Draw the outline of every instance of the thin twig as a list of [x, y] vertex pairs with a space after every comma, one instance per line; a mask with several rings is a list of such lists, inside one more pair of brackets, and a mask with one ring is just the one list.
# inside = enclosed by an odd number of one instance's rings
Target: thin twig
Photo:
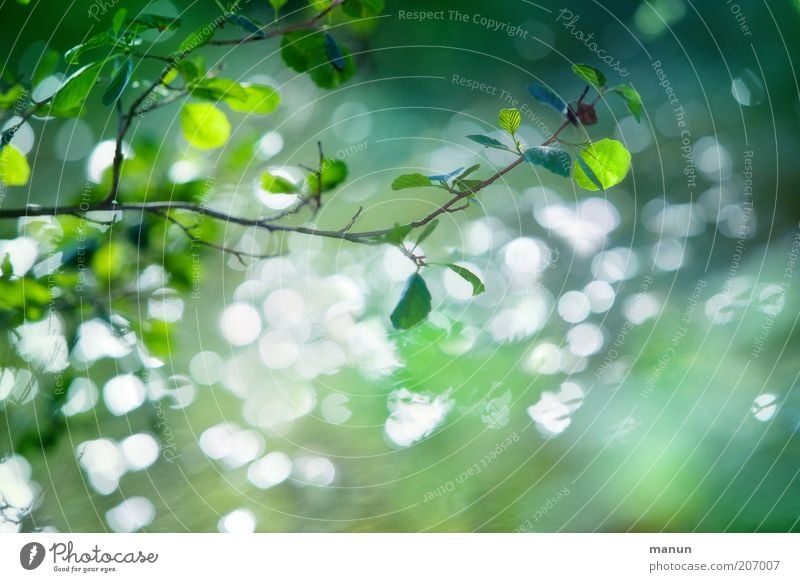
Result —
[[347, 232], [351, 230], [351, 229], [355, 224], [363, 211], [363, 207], [361, 205], [348, 223], [342, 230], [343, 232]]
[[235, 256], [243, 266], [247, 266], [243, 259], [245, 257], [259, 259], [274, 258], [276, 254], [255, 254], [233, 249], [229, 247], [208, 241], [203, 240], [192, 232], [190, 227], [187, 227], [174, 217], [170, 216], [168, 212], [164, 212], [157, 210], [151, 210], [150, 212], [160, 216], [171, 223], [179, 227], [190, 240], [195, 244], [208, 247], [222, 252], [231, 254]]
[[[82, 215], [92, 211], [148, 212], [176, 210], [185, 210], [217, 220], [242, 226], [259, 228], [272, 232], [289, 232], [335, 239], [364, 244], [374, 244], [375, 240], [394, 231], [396, 227], [351, 233], [348, 229], [330, 230], [282, 224], [275, 220], [266, 218], [254, 219], [233, 215], [195, 203], [176, 201], [167, 201], [132, 203], [115, 203], [104, 201], [97, 204], [86, 206], [62, 206], [50, 207], [32, 206], [20, 209], [0, 210], [0, 218], [15, 218], [37, 216], [50, 216], [67, 214]], [[439, 216], [456, 208], [463, 209], [457, 205], [497, 181], [524, 161], [523, 156], [518, 156], [514, 161], [471, 189], [460, 192], [448, 188], [455, 196], [425, 216], [403, 225], [413, 230], [425, 226]], [[557, 140], [560, 133], [569, 125], [569, 121], [565, 121], [542, 145], [547, 145]]]

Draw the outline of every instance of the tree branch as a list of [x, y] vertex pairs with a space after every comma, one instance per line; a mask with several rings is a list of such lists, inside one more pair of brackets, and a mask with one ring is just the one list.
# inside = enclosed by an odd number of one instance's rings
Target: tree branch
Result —
[[169, 215], [168, 211], [163, 212], [159, 211], [153, 211], [154, 214], [158, 214], [166, 220], [180, 228], [193, 244], [204, 246], [226, 253], [231, 254], [236, 257], [243, 266], [247, 266], [242, 257], [261, 259], [272, 258], [278, 255], [272, 254], [255, 254], [237, 250], [229, 247], [204, 240], [193, 233], [191, 228], [183, 224], [175, 218]]
[[[325, 161], [321, 143], [318, 143], [319, 168], [311, 171], [317, 176], [317, 191], [285, 210], [268, 217], [255, 219], [234, 215], [199, 204], [189, 202], [167, 201], [134, 203], [118, 202], [123, 157], [123, 141], [135, 117], [153, 109], [158, 104], [144, 105], [179, 62], [199, 47], [192, 47], [168, 57], [157, 57], [168, 62], [158, 77], [122, 112], [121, 101], [117, 102], [119, 118], [112, 169], [112, 184], [107, 196], [99, 203], [76, 206], [65, 205], [52, 207], [30, 206], [20, 209], [0, 210], [0, 219], [40, 216], [70, 215], [85, 218], [87, 213], [97, 211], [108, 211], [150, 213], [178, 225], [193, 242], [235, 255], [241, 261], [243, 256], [266, 258], [273, 255], [253, 255], [200, 239], [187, 227], [170, 215], [169, 211], [182, 210], [227, 223], [274, 232], [288, 232], [371, 245], [380, 243], [381, 238], [393, 232], [396, 227], [357, 232], [351, 231], [361, 214], [361, 207], [344, 227], [338, 230], [328, 230], [305, 226], [282, 224], [281, 220], [297, 213], [305, 206], [311, 206], [315, 214], [321, 201], [322, 177]], [[518, 157], [512, 162], [488, 178], [463, 191], [449, 185], [445, 188], [453, 197], [427, 215], [403, 225], [406, 229], [413, 230], [427, 225], [442, 214], [462, 211], [469, 207], [468, 200], [507, 174], [524, 161], [524, 155], [513, 152]], [[213, 42], [207, 44], [238, 44], [285, 34], [291, 31], [316, 26], [319, 21], [345, 1], [333, 0], [330, 6], [307, 21], [266, 31], [260, 36]], [[541, 146], [546, 146], [557, 141], [560, 133], [572, 123], [568, 117]], [[213, 22], [215, 30], [228, 22], [235, 11], [235, 7]], [[46, 101], [34, 105], [23, 119], [31, 117]], [[424, 257], [408, 256], [419, 266]], [[171, 102], [181, 97], [183, 92], [165, 102]], [[581, 100], [587, 95], [584, 89]]]
[[[134, 203], [117, 203], [107, 200], [88, 206], [59, 206], [51, 207], [31, 206], [20, 209], [0, 210], [0, 219], [28, 217], [65, 215], [82, 216], [89, 212], [108, 211], [149, 213], [173, 220], [164, 213], [173, 210], [183, 210], [224, 222], [246, 227], [258, 228], [272, 232], [288, 232], [334, 239], [363, 244], [377, 244], [376, 240], [394, 231], [396, 227], [368, 231], [354, 232], [350, 230], [360, 215], [360, 209], [343, 229], [335, 230], [327, 230], [304, 226], [281, 224], [279, 220], [297, 211], [281, 213], [275, 217], [255, 219], [233, 215], [205, 206], [189, 202], [169, 201]], [[524, 158], [520, 155], [511, 163], [469, 190], [458, 191], [448, 187], [448, 191], [454, 194], [449, 200], [426, 216], [403, 225], [413, 230], [426, 225], [444, 213], [461, 211], [469, 205], [456, 205], [491, 185], [523, 162]], [[541, 145], [547, 145], [557, 140], [559, 135], [570, 123], [566, 121]], [[303, 207], [301, 202], [296, 208]]]
[[[202, 46], [198, 42], [198, 45], [170, 56], [167, 64], [159, 75], [132, 103], [125, 114], [121, 114], [115, 145], [115, 152], [112, 167], [112, 182], [110, 190], [103, 203], [112, 204], [118, 195], [123, 157], [123, 140], [132, 123], [134, 117], [153, 108], [149, 107], [143, 111], [139, 111], [142, 105], [160, 85], [163, 85], [166, 77], [176, 67], [177, 63]], [[217, 29], [227, 22], [238, 7], [238, 1], [231, 10], [212, 22], [213, 29]], [[117, 108], [121, 107], [121, 102], [117, 100]]]

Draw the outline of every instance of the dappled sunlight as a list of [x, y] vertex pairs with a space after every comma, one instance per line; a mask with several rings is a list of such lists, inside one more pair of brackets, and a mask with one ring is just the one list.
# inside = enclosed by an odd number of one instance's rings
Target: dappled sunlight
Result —
[[404, 387], [390, 394], [388, 405], [390, 413], [385, 425], [386, 434], [392, 442], [400, 446], [409, 446], [428, 436], [439, 426], [443, 423], [453, 404], [447, 393], [437, 396], [424, 393], [413, 393]]

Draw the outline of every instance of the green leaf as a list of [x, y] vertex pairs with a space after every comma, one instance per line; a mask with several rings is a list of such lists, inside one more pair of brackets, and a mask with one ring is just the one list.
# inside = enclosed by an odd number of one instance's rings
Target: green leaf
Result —
[[18, 149], [11, 145], [6, 145], [0, 152], [0, 182], [9, 186], [21, 186], [27, 184], [30, 176], [30, 169], [26, 158]]
[[8, 89], [5, 93], [0, 93], [0, 109], [4, 110], [14, 108], [25, 92], [24, 86], [17, 84]]
[[177, 69], [188, 83], [190, 83], [194, 81], [205, 73], [205, 68], [203, 65], [203, 61], [202, 57], [197, 56], [192, 58], [186, 58], [179, 61], [176, 66]]
[[269, 172], [263, 172], [261, 178], [261, 188], [268, 192], [278, 194], [292, 194], [297, 192], [297, 186], [283, 177], [274, 175]]
[[31, 77], [31, 86], [35, 87], [43, 80], [54, 73], [59, 63], [61, 57], [60, 53], [53, 50], [48, 50], [39, 60]]
[[77, 64], [84, 53], [90, 50], [106, 46], [113, 46], [116, 42], [106, 31], [90, 38], [85, 42], [75, 46], [70, 49], [64, 54], [65, 60], [67, 63], [72, 65]]
[[407, 236], [413, 229], [413, 227], [409, 225], [400, 225], [399, 223], [395, 223], [394, 227], [389, 232], [384, 235], [377, 237], [376, 241], [398, 246], [402, 244]]
[[287, 66], [298, 72], [307, 72], [318, 87], [329, 89], [338, 87], [353, 76], [355, 69], [352, 57], [346, 47], [339, 45], [341, 53], [341, 66], [334, 66], [329, 57], [324, 32], [312, 29], [303, 29], [290, 32], [283, 36], [281, 54], [283, 59]]
[[476, 164], [463, 171], [453, 182], [453, 186], [462, 192], [472, 190], [482, 183], [482, 180], [472, 179], [474, 180], [465, 179], [479, 169], [481, 165]]
[[413, 188], [434, 186], [428, 177], [418, 173], [413, 173], [411, 174], [401, 175], [394, 180], [391, 186], [393, 190], [397, 191], [400, 190]]
[[475, 179], [471, 180], [464, 180], [458, 179], [454, 181], [453, 185], [458, 188], [460, 192], [464, 192], [474, 190], [484, 181]]
[[169, 184], [170, 192], [170, 199], [177, 201], [182, 201], [199, 203], [203, 203], [208, 194], [208, 181], [201, 179], [197, 179], [186, 182], [174, 183]]
[[279, 105], [281, 101], [279, 93], [274, 89], [266, 85], [250, 84], [245, 84], [240, 86], [244, 93], [244, 99], [237, 95], [230, 95], [225, 98], [225, 103], [233, 110], [242, 113], [265, 115], [271, 114]]
[[39, 319], [44, 315], [43, 308], [47, 306], [51, 298], [51, 294], [49, 288], [36, 280], [26, 277], [13, 280], [0, 280], [0, 311], [22, 312], [27, 319]]
[[193, 51], [203, 46], [213, 37], [217, 27], [206, 24], [192, 32], [190, 35], [181, 42], [177, 50], [179, 54], [183, 55]]
[[431, 311], [432, 306], [431, 295], [423, 278], [419, 273], [414, 273], [408, 279], [399, 301], [395, 308], [391, 314], [390, 319], [394, 328], [400, 330], [405, 330], [411, 328], [425, 319]]
[[353, 18], [365, 18], [377, 16], [384, 10], [384, 0], [345, 0], [342, 6], [342, 10], [349, 16]]
[[117, 242], [112, 240], [98, 249], [92, 257], [91, 262], [91, 267], [94, 274], [97, 278], [99, 282], [109, 285], [115, 280], [119, 278], [125, 272], [130, 254], [128, 247], [121, 242]]
[[532, 165], [537, 166], [541, 166], [550, 171], [561, 176], [569, 177], [571, 166], [571, 159], [568, 153], [558, 148], [543, 146], [536, 146], [526, 150], [523, 155], [526, 161]]
[[476, 164], [472, 166], [463, 171], [456, 179], [457, 181], [462, 180], [463, 180], [473, 173], [479, 169], [480, 169], [480, 164]]
[[58, 117], [75, 117], [86, 111], [86, 101], [98, 78], [102, 63], [94, 63], [83, 67], [70, 76], [62, 86], [55, 94], [51, 101], [49, 108], [49, 114]]
[[327, 57], [332, 66], [339, 71], [344, 71], [347, 65], [340, 47], [334, 37], [330, 33], [325, 33], [324, 38], [324, 45]]
[[[591, 167], [589, 167], [583, 159], [579, 155], [576, 159], [576, 162], [588, 179], [594, 186], [596, 186], [595, 190], [602, 190], [603, 186], [599, 179]], [[576, 182], [577, 180], [577, 166], [575, 172]]]
[[13, 275], [13, 267], [11, 263], [10, 256], [7, 252], [0, 266], [0, 280], [10, 280]]
[[286, 4], [288, 0], [269, 0], [270, 5], [272, 6], [275, 11], [276, 12], [277, 12]]
[[[322, 161], [321, 184], [321, 189], [323, 192], [331, 190], [335, 188], [347, 179], [348, 171], [347, 165], [340, 160], [326, 159]], [[308, 176], [307, 183], [312, 196], [320, 191], [317, 173], [313, 173]]]
[[499, 113], [499, 123], [502, 128], [512, 135], [514, 135], [521, 125], [521, 114], [519, 110], [515, 109], [502, 109]]
[[122, 29], [128, 12], [126, 8], [123, 7], [116, 11], [112, 21], [112, 30], [114, 34], [118, 36]]
[[574, 74], [589, 84], [596, 88], [600, 88], [606, 86], [606, 79], [603, 73], [597, 69], [584, 64], [574, 64], [572, 67]]
[[102, 100], [104, 105], [109, 106], [117, 101], [126, 87], [130, 79], [133, 68], [133, 64], [131, 58], [126, 58], [112, 79], [103, 95]]
[[488, 136], [482, 135], [468, 135], [467, 138], [486, 147], [511, 151], [508, 147], [499, 141], [495, 139]]
[[[143, 320], [138, 324], [134, 324], [135, 327], [141, 327], [139, 333], [143, 343], [149, 351], [161, 358], [168, 358], [172, 356], [172, 351], [177, 345], [174, 336], [174, 330], [175, 324], [156, 319]], [[185, 265], [185, 257], [181, 256], [180, 259]]]
[[235, 101], [247, 101], [247, 93], [238, 83], [230, 79], [218, 78], [201, 78], [191, 84], [190, 89], [192, 96], [217, 103], [224, 100], [227, 104], [227, 99], [230, 98]]
[[469, 270], [458, 265], [449, 263], [444, 265], [469, 283], [470, 283], [473, 289], [473, 296], [477, 296], [485, 292], [485, 286], [478, 276]]
[[160, 32], [175, 29], [179, 27], [181, 23], [180, 19], [171, 17], [163, 16], [155, 14], [143, 14], [132, 20], [128, 28], [130, 32], [137, 33], [155, 29]]
[[[576, 183], [583, 188], [589, 190], [596, 190], [609, 188], [621, 182], [625, 177], [630, 169], [631, 155], [621, 142], [611, 139], [604, 139], [587, 146], [579, 155], [579, 163], [576, 165], [574, 175]], [[594, 175], [594, 180], [586, 170], [587, 166]]]
[[417, 246], [421, 245], [434, 231], [437, 227], [439, 223], [439, 219], [436, 219], [431, 222], [427, 224], [423, 230], [417, 238], [415, 244]]
[[218, 148], [225, 144], [230, 136], [231, 128], [229, 121], [223, 112], [211, 104], [198, 103], [184, 105], [181, 110], [180, 117], [182, 131], [185, 138], [190, 145], [201, 150]]
[[633, 115], [638, 123], [641, 121], [641, 114], [643, 109], [643, 105], [641, 97], [637, 91], [629, 84], [623, 84], [613, 87], [610, 91], [623, 97], [629, 110]]

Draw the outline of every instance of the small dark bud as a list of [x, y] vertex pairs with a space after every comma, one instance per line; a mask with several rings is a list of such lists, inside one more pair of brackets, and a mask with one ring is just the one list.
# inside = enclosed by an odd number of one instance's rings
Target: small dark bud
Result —
[[[597, 124], [598, 119], [596, 110], [593, 104], [581, 103], [577, 104], [577, 110], [574, 114], [577, 119], [585, 126]], [[571, 111], [574, 111], [574, 106], [571, 106]]]

